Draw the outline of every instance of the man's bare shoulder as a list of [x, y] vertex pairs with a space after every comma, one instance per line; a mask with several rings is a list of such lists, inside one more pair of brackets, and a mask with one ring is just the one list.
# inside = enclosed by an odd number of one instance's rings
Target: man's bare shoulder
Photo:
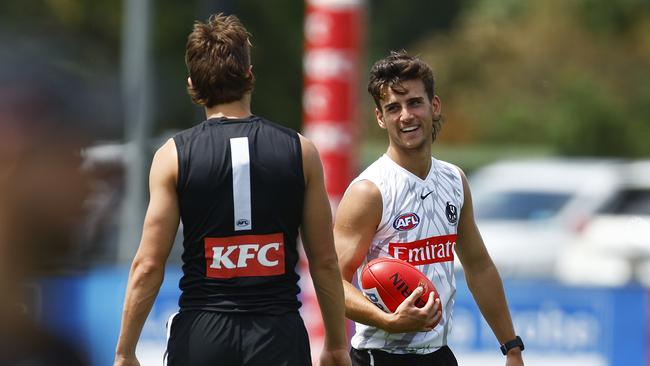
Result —
[[160, 146], [156, 152], [156, 155], [168, 156], [170, 155], [174, 157], [176, 156], [176, 146], [175, 142], [173, 138], [169, 138], [161, 147]]
[[379, 189], [376, 184], [371, 181], [367, 179], [362, 179], [352, 183], [348, 188], [344, 197], [348, 197], [350, 199], [377, 199], [381, 200], [381, 193]]
[[300, 134], [298, 134], [300, 140], [305, 184], [308, 185], [316, 178], [318, 182], [323, 179], [323, 171], [319, 153], [314, 143], [307, 138]]
[[162, 179], [171, 179], [176, 183], [178, 172], [178, 157], [176, 147], [174, 140], [170, 138], [157, 150], [154, 156], [151, 169], [151, 176], [156, 176]]
[[337, 218], [356, 217], [364, 217], [364, 220], [371, 220], [374, 224], [378, 223], [381, 217], [382, 210], [382, 196], [378, 187], [370, 180], [363, 179], [354, 182], [349, 186], [344, 196], [339, 205], [337, 212]]
[[315, 158], [319, 156], [318, 151], [314, 143], [309, 139], [301, 134], [298, 134], [301, 146], [302, 154], [304, 161], [306, 158], [310, 160]]

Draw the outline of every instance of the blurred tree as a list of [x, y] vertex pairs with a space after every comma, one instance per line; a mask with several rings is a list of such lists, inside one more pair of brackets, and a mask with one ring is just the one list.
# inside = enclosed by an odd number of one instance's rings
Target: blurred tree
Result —
[[290, 127], [298, 129], [301, 121], [302, 57], [302, 24], [304, 9], [303, 3], [287, 0], [280, 0], [262, 3], [250, 0], [232, 1], [213, 1], [197, 0], [185, 3], [169, 0], [161, 0], [154, 3], [155, 14], [153, 19], [155, 83], [156, 123], [158, 131], [187, 128], [199, 122], [205, 117], [202, 109], [192, 104], [185, 88], [187, 75], [184, 58], [186, 40], [195, 21], [206, 21], [210, 14], [221, 12], [238, 15], [252, 35], [252, 61], [256, 77], [255, 96], [253, 100], [253, 112]]
[[[366, 91], [369, 71], [374, 62], [388, 55], [390, 51], [406, 49], [412, 52], [416, 52], [420, 50], [410, 49], [413, 43], [421, 40], [423, 36], [447, 34], [453, 30], [462, 11], [464, 4], [463, 0], [440, 1], [418, 0], [411, 0], [407, 3], [385, 0], [366, 0], [367, 7], [366, 20], [367, 33], [366, 38], [367, 48], [364, 52], [366, 56], [365, 65], [360, 72], [360, 80], [359, 91], [364, 107], [360, 110], [362, 119], [364, 123], [364, 140], [385, 141], [385, 132], [377, 127], [374, 111], [374, 103]], [[385, 149], [381, 143], [381, 150]], [[373, 161], [375, 157], [373, 153]]]
[[[419, 53], [434, 66], [446, 121], [454, 128], [445, 128], [440, 137], [443, 142], [519, 143], [552, 145], [560, 152], [571, 154], [635, 156], [650, 155], [650, 146], [644, 139], [650, 132], [650, 33], [650, 3], [643, 0], [580, 0], [574, 1], [458, 0], [435, 4], [425, 0], [415, 0], [407, 6], [391, 1], [367, 0], [367, 64], [361, 75], [365, 76], [371, 63], [391, 50], [405, 48], [414, 53]], [[253, 108], [255, 112], [299, 130], [301, 121], [302, 64], [304, 1], [279, 0], [261, 3], [253, 0], [225, 1], [198, 0], [187, 2], [160, 0], [153, 2], [153, 44], [156, 131], [189, 127], [203, 118], [200, 109], [192, 105], [184, 90], [186, 74], [183, 58], [185, 41], [194, 20], [206, 20], [208, 13], [222, 10], [238, 14], [253, 33], [253, 63], [258, 80]], [[119, 138], [122, 134], [119, 86], [122, 2], [112, 0], [16, 0], [0, 2], [0, 32], [5, 39], [10, 38], [37, 57], [51, 58], [52, 62], [85, 78], [95, 99], [101, 100], [95, 117], [106, 122], [96, 124], [100, 138]], [[39, 48], [43, 42], [29, 42], [36, 38], [48, 40], [52, 47], [66, 50], [56, 57]], [[372, 102], [366, 99], [365, 120], [371, 121]], [[359, 91], [365, 97], [365, 77]], [[373, 127], [369, 131], [378, 135], [382, 132]]]
[[261, 2], [253, 0], [241, 0], [236, 2], [235, 14], [238, 15], [252, 35], [253, 51], [252, 49], [253, 68], [256, 78], [255, 93], [252, 106], [253, 112], [290, 127], [299, 130], [302, 122], [302, 89], [303, 83], [302, 72], [303, 26], [305, 7], [304, 1], [286, 0], [278, 0], [270, 2]]
[[[271, 2], [223, 0], [219, 1], [197, 0], [186, 2], [167, 0], [152, 1], [152, 30], [154, 113], [156, 131], [186, 128], [200, 121], [203, 117], [201, 109], [192, 105], [185, 91], [186, 72], [184, 62], [185, 42], [195, 20], [205, 21], [209, 14], [221, 11], [238, 15], [253, 34], [253, 62], [257, 80], [253, 105], [254, 112], [296, 129], [300, 128], [302, 120], [302, 60], [305, 1], [279, 0]], [[31, 37], [51, 40], [52, 44], [64, 45], [68, 50], [65, 55], [51, 62], [64, 64], [91, 82], [98, 97], [104, 100], [106, 128], [98, 133], [104, 139], [121, 138], [123, 126], [119, 92], [120, 57], [123, 13], [122, 1], [106, 0], [11, 0], [0, 2], [0, 21], [2, 33], [13, 37]], [[367, 26], [370, 61], [387, 54], [388, 50], [404, 48], [418, 36], [434, 30], [449, 29], [460, 10], [460, 0], [450, 1], [435, 5], [426, 0], [415, 0], [408, 6], [390, 1], [368, 0]], [[365, 79], [359, 90], [365, 95]]]
[[650, 144], [646, 143], [650, 130], [648, 115], [650, 103], [650, 2], [639, 0], [612, 2], [601, 0], [585, 0], [574, 2], [555, 0], [527, 2], [474, 0], [462, 15], [457, 27], [448, 35], [431, 35], [422, 39], [414, 48], [435, 66], [447, 121], [455, 126], [442, 133], [441, 140], [450, 142], [473, 141], [497, 143], [551, 144], [560, 153], [573, 155], [650, 156]]
[[[109, 0], [86, 1], [76, 0], [27, 0], [23, 1], [0, 1], [0, 34], [7, 52], [29, 55], [79, 78], [84, 85], [83, 89], [69, 84], [69, 94], [79, 96], [79, 103], [84, 103], [88, 100], [93, 100], [92, 106], [94, 113], [93, 121], [95, 138], [117, 138], [121, 136], [122, 125], [119, 104], [118, 74], [121, 13], [120, 2]], [[84, 90], [83, 94], [78, 92]]]
[[401, 2], [382, 0], [367, 0], [368, 8], [367, 20], [368, 36], [368, 53], [370, 65], [376, 60], [385, 56], [389, 51], [405, 49], [424, 34], [437, 33], [445, 33], [454, 27], [458, 16], [462, 9], [460, 0], [446, 1], [413, 0], [408, 2], [408, 6]]

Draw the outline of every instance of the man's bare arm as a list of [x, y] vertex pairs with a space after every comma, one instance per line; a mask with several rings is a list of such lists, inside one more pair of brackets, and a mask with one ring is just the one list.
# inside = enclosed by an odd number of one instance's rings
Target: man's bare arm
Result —
[[352, 320], [379, 328], [392, 333], [397, 333], [419, 331], [428, 331], [432, 329], [432, 325], [437, 323], [441, 315], [438, 302], [434, 303], [432, 294], [424, 308], [417, 308], [414, 304], [415, 300], [422, 295], [422, 289], [418, 288], [399, 306], [393, 314], [385, 313], [373, 304], [351, 283], [354, 273], [364, 260], [381, 219], [383, 208], [381, 194], [376, 186], [370, 181], [362, 180], [351, 185], [341, 202], [337, 211], [334, 229], [335, 242], [341, 270], [345, 294], [346, 316]]
[[179, 224], [179, 213], [176, 190], [177, 164], [177, 155], [173, 140], [169, 140], [156, 152], [152, 165], [150, 175], [150, 203], [145, 217], [142, 238], [131, 267], [127, 287], [122, 318], [121, 330], [116, 349], [115, 365], [138, 365], [135, 355], [136, 346], [143, 326], [157, 295], [163, 280], [165, 263], [169, 255]]
[[321, 364], [342, 365], [350, 365], [348, 350], [348, 343], [345, 329], [344, 302], [337, 257], [335, 252], [332, 233], [332, 218], [330, 205], [325, 189], [322, 165], [317, 151], [313, 144], [304, 137], [300, 136], [301, 140], [305, 183], [305, 196], [301, 234], [304, 247], [309, 263], [309, 267], [323, 319], [326, 333], [325, 347], [321, 359]]
[[[493, 331], [500, 344], [515, 339], [515, 333], [507, 303], [501, 279], [495, 266], [488, 253], [475, 222], [471, 193], [467, 180], [463, 172], [461, 171], [465, 197], [458, 229], [458, 242], [456, 249], [459, 259], [463, 266], [468, 286], [481, 312]], [[514, 348], [508, 354], [508, 365], [523, 365], [520, 348]]]

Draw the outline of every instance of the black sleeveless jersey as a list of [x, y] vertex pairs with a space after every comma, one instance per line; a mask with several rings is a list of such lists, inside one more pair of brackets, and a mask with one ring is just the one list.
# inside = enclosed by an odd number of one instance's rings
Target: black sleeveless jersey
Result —
[[300, 140], [296, 132], [257, 116], [242, 119], [212, 118], [174, 136], [179, 162], [177, 192], [184, 235], [183, 276], [180, 281], [181, 296], [179, 302], [181, 311], [198, 309], [215, 311], [278, 314], [297, 310], [301, 305], [297, 298], [299, 277], [295, 270], [298, 259], [296, 244], [301, 223], [305, 188]]

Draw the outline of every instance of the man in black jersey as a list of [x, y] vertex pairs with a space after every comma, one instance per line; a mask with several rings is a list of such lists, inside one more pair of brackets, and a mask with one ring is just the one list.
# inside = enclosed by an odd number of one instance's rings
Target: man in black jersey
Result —
[[322, 167], [317, 150], [311, 142], [297, 133], [251, 113], [250, 106], [254, 80], [250, 59], [250, 35], [236, 17], [219, 15], [209, 17], [208, 23], [196, 23], [187, 43], [186, 62], [189, 71], [188, 91], [193, 101], [205, 107], [207, 120], [167, 141], [154, 156], [150, 176], [150, 202], [145, 219], [142, 239], [131, 269], [126, 294], [121, 331], [116, 351], [115, 365], [138, 365], [135, 349], [141, 330], [162, 282], [164, 265], [169, 254], [180, 219], [184, 229], [183, 276], [181, 280], [180, 311], [170, 321], [166, 363], [172, 365], [312, 365], [306, 328], [298, 312], [297, 237], [300, 230], [325, 325], [326, 338], [320, 365], [350, 365], [345, 327], [343, 291], [333, 242], [331, 213], [324, 186]]

